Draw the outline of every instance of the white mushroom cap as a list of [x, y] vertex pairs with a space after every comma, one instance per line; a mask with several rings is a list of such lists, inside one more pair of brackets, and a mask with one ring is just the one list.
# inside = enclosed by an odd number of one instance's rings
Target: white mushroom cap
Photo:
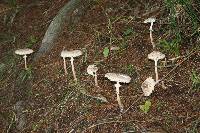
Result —
[[147, 78], [142, 84], [141, 87], [144, 94], [144, 96], [150, 96], [150, 95], [153, 91], [156, 84], [156, 83], [152, 77]]
[[87, 68], [87, 73], [90, 75], [95, 76], [94, 73], [96, 73], [98, 71], [98, 67], [97, 69], [96, 65], [89, 65]]
[[15, 51], [15, 54], [22, 55], [27, 55], [33, 53], [33, 50], [28, 48], [24, 48], [26, 49], [19, 49]]
[[160, 59], [164, 59], [165, 57], [166, 56], [162, 53], [158, 51], [154, 51], [149, 54], [148, 55], [148, 59], [155, 60], [156, 60], [156, 61]]
[[131, 79], [128, 75], [116, 73], [106, 73], [105, 76], [107, 78], [111, 81], [119, 82], [124, 83], [129, 83]]
[[144, 23], [151, 23], [155, 22], [156, 19], [154, 18], [149, 18], [145, 20]]
[[66, 50], [63, 50], [61, 53], [61, 57], [65, 58], [66, 57], [76, 57], [82, 55], [82, 51], [80, 50], [74, 50], [70, 51]]

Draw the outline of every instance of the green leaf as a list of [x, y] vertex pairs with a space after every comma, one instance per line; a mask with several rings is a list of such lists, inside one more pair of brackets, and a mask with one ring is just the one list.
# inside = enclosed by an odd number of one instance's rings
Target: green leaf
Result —
[[179, 42], [181, 42], [177, 39], [175, 39], [171, 41], [161, 40], [160, 39], [159, 45], [162, 51], [167, 52], [174, 54], [176, 55], [174, 56], [179, 56], [180, 52], [180, 46]]
[[198, 73], [194, 70], [192, 70], [191, 77], [190, 78], [192, 81], [192, 88], [196, 89], [200, 88], [200, 74], [196, 74]]
[[127, 36], [133, 33], [133, 29], [131, 28], [129, 28], [125, 30], [123, 34], [126, 36]]
[[19, 81], [22, 82], [23, 82], [32, 78], [33, 77], [32, 74], [32, 69], [30, 68], [26, 69], [28, 70], [24, 70], [19, 73]]
[[30, 35], [30, 42], [33, 43], [37, 43], [38, 40], [36, 39], [38, 38], [32, 35], [31, 37]]
[[148, 113], [151, 106], [151, 104], [150, 100], [145, 101], [145, 103], [146, 104], [142, 105], [139, 106], [142, 111], [146, 114]]
[[103, 51], [103, 54], [106, 59], [109, 55], [109, 48], [107, 47], [105, 47]]

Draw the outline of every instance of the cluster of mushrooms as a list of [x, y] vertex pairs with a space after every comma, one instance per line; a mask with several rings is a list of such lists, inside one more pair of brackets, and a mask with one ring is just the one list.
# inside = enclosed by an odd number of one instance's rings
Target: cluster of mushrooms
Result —
[[[144, 94], [144, 96], [151, 96], [149, 95], [153, 92], [155, 85], [159, 82], [158, 71], [158, 60], [164, 59], [165, 57], [165, 55], [158, 51], [153, 51], [152, 53], [148, 54], [148, 58], [151, 60], [154, 60], [155, 64], [155, 73], [156, 77], [155, 80], [151, 77], [147, 78], [142, 84], [141, 87]], [[128, 83], [131, 81], [131, 77], [130, 77], [127, 75], [119, 73], [106, 73], [105, 76], [108, 79], [113, 82], [116, 82], [116, 84], [114, 85], [116, 89], [117, 99], [118, 104], [121, 112], [123, 112], [123, 105], [120, 99], [119, 90], [119, 89], [121, 86], [120, 82], [121, 83]], [[63, 58], [64, 70], [65, 74], [67, 74], [66, 62], [66, 58], [70, 58], [71, 66], [74, 79], [74, 80], [77, 84], [77, 79], [75, 70], [74, 65], [74, 58], [82, 55], [83, 54], [81, 50], [73, 50], [69, 51], [67, 50], [63, 50], [61, 53], [61, 57]], [[99, 87], [98, 86], [97, 73], [98, 69], [96, 65], [92, 64], [87, 67], [87, 72], [88, 74], [94, 76], [95, 86]], [[33, 53], [33, 50], [31, 49], [25, 48], [27, 49], [20, 49], [15, 51], [15, 53], [19, 55], [23, 55], [23, 56], [25, 63], [25, 67], [26, 71], [28, 69], [27, 65], [27, 61], [26, 59], [29, 54]], [[152, 33], [153, 29], [152, 27], [154, 22], [155, 22], [155, 18], [149, 18], [143, 22], [146, 23], [151, 23], [150, 29], [150, 37], [153, 48], [155, 48], [155, 45], [153, 41]]]
[[[155, 80], [151, 77], [147, 78], [142, 84], [141, 87], [144, 94], [144, 96], [151, 96], [149, 95], [153, 92], [155, 85], [159, 83], [158, 70], [158, 61], [165, 58], [165, 55], [162, 53], [158, 51], [154, 51], [149, 54], [148, 55], [148, 59], [153, 60], [155, 63], [155, 73], [156, 77]], [[154, 49], [155, 47], [155, 43], [153, 42], [153, 38], [152, 34], [153, 30], [153, 23], [154, 23], [156, 19], [154, 18], [149, 18], [145, 20], [144, 23], [151, 23], [149, 30], [150, 30], [150, 37], [151, 43], [153, 47]]]

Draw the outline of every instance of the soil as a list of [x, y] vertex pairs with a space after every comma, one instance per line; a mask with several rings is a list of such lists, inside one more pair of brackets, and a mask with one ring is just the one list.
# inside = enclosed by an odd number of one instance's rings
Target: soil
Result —
[[[172, 36], [169, 31], [168, 13], [162, 0], [154, 0], [150, 1], [144, 0], [140, 1], [120, 0], [94, 0], [87, 11], [75, 25], [66, 25], [63, 29], [55, 43], [53, 49], [35, 62], [32, 61], [34, 55], [28, 56], [28, 64], [29, 68], [28, 72], [24, 70], [23, 58], [14, 54], [15, 49], [27, 47], [31, 35], [38, 39], [31, 47], [36, 53], [39, 48], [46, 30], [52, 20], [59, 10], [68, 0], [42, 0], [38, 1], [30, 0], [20, 0], [16, 3], [20, 8], [12, 24], [4, 23], [3, 16], [8, 15], [13, 13], [12, 6], [5, 3], [0, 3], [0, 35], [6, 36], [6, 41], [0, 40], [0, 63], [6, 64], [6, 71], [1, 75], [0, 88], [0, 132], [27, 132], [41, 133], [46, 132], [73, 133], [86, 132], [102, 133], [141, 132], [164, 133], [200, 132], [200, 90], [198, 87], [194, 88], [191, 78], [192, 71], [200, 72], [200, 51], [193, 48], [199, 45], [198, 37], [191, 36], [189, 43], [184, 37], [180, 49], [180, 58], [172, 62], [168, 59], [175, 58], [174, 54], [168, 52], [164, 52], [168, 61], [166, 66], [160, 61], [158, 70], [160, 79], [165, 77], [163, 81], [164, 86], [160, 83], [156, 85], [155, 89], [149, 97], [145, 97], [140, 86], [145, 79], [151, 76], [155, 79], [154, 68], [154, 61], [148, 60], [147, 55], [154, 50], [149, 37], [149, 25], [142, 22], [149, 17], [156, 17], [157, 21], [154, 25], [153, 37], [156, 44], [162, 39], [170, 40]], [[129, 75], [132, 79], [129, 84], [123, 84], [120, 88], [120, 96], [126, 112], [121, 113], [116, 100], [116, 93], [114, 87], [114, 83], [105, 78], [104, 75], [109, 72], [123, 73]], [[78, 84], [74, 83], [69, 59], [66, 57], [68, 74], [64, 75], [63, 61], [59, 54], [64, 49], [71, 50], [79, 49], [85, 52], [83, 55], [74, 59], [75, 68], [78, 79]], [[16, 108], [16, 102], [23, 101], [24, 106], [22, 113], [26, 115], [24, 128], [17, 131], [16, 127], [18, 114]], [[98, 77], [99, 87], [94, 87], [94, 78], [86, 73], [87, 66], [95, 63], [98, 67]], [[140, 108], [147, 100], [151, 100], [151, 106], [148, 113], [144, 113]], [[108, 58], [103, 56], [103, 51], [106, 46], [108, 48], [116, 46], [121, 49], [110, 51]], [[95, 98], [100, 95], [108, 100], [108, 102], [103, 102]], [[124, 32], [131, 29], [130, 34]], [[108, 24], [110, 19], [113, 24]], [[158, 46], [155, 50], [161, 50]], [[187, 56], [189, 52], [193, 53]]]

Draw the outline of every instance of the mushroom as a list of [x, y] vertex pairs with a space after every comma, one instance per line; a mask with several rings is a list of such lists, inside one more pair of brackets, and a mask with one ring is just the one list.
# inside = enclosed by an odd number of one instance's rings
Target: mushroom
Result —
[[96, 85], [98, 88], [97, 75], [98, 68], [95, 66], [97, 65], [89, 65], [87, 68], [87, 72], [88, 74], [93, 76], [94, 78], [95, 76], [95, 87]]
[[150, 96], [150, 95], [154, 89], [154, 88], [156, 84], [156, 83], [152, 77], [147, 78], [142, 84], [141, 87], [144, 94], [144, 96]]
[[33, 52], [33, 50], [28, 48], [24, 48], [26, 49], [19, 49], [15, 51], [15, 54], [22, 55], [23, 55], [23, 56], [25, 63], [25, 69], [27, 70], [28, 69], [27, 66], [27, 60], [26, 59], [28, 54], [34, 53]]
[[152, 35], [153, 27], [153, 23], [154, 23], [156, 19], [154, 18], [149, 18], [145, 20], [144, 23], [151, 23], [149, 30], [150, 30], [150, 35], [151, 43], [153, 46], [153, 48], [155, 48], [155, 44], [154, 44]]
[[145, 20], [144, 23], [151, 23], [149, 30], [152, 31], [153, 31], [153, 27], [152, 29], [153, 25], [153, 23], [154, 23], [156, 19], [154, 18], [149, 18]]
[[165, 57], [165, 55], [158, 51], [153, 51], [152, 53], [148, 54], [148, 59], [154, 60], [155, 62], [155, 71], [156, 77], [156, 81], [157, 83], [159, 78], [158, 77], [158, 67], [157, 69], [158, 60], [166, 58]]
[[74, 61], [74, 57], [78, 57], [78, 56], [82, 55], [82, 51], [78, 50], [74, 50], [70, 51], [66, 50], [63, 50], [61, 53], [61, 57], [63, 57], [64, 63], [65, 74], [66, 73], [67, 73], [66, 67], [66, 63], [65, 59], [66, 57], [70, 57], [71, 59], [70, 58], [71, 63], [73, 76], [76, 83], [77, 83], [77, 80], [75, 71], [73, 61]]
[[120, 83], [129, 83], [131, 79], [129, 76], [123, 74], [115, 73], [106, 73], [105, 76], [107, 78], [111, 81], [117, 82], [115, 85], [116, 89], [117, 99], [120, 109], [121, 112], [123, 112], [123, 106], [120, 99], [119, 92], [119, 87], [121, 86]]

